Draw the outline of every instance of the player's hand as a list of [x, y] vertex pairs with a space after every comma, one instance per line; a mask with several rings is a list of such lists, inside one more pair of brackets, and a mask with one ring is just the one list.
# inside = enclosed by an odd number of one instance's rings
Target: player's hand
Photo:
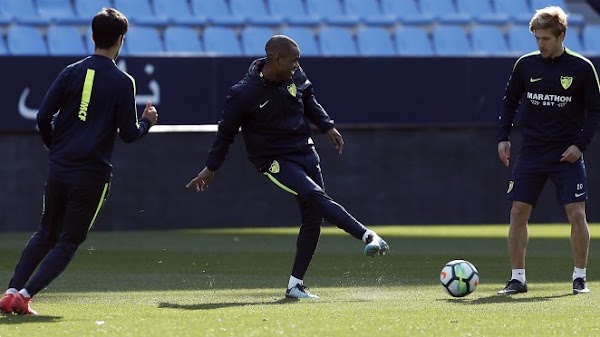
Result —
[[570, 145], [561, 156], [560, 162], [564, 162], [566, 161], [572, 163], [573, 163], [580, 159], [582, 153], [579, 148], [575, 145]]
[[186, 188], [190, 188], [193, 187], [197, 192], [200, 191], [204, 191], [208, 186], [214, 177], [214, 172], [205, 167], [201, 172], [186, 185]]
[[501, 141], [499, 142], [498, 143], [498, 154], [500, 159], [506, 168], [507, 167], [508, 167], [510, 163], [510, 153], [511, 143], [508, 141]]
[[331, 128], [333, 129], [328, 130], [326, 134], [331, 142], [335, 147], [339, 154], [342, 154], [344, 146], [344, 141], [342, 136], [336, 128]]
[[150, 122], [153, 127], [156, 123], [157, 125], [158, 114], [156, 108], [152, 105], [151, 101], [148, 101], [143, 112], [142, 117], [143, 118], [147, 118]]

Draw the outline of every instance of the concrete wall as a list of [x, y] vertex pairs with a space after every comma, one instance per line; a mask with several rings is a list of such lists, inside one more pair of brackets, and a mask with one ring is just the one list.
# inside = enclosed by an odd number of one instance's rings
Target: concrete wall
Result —
[[[360, 220], [369, 224], [507, 223], [509, 204], [505, 197], [510, 171], [501, 165], [496, 154], [495, 130], [491, 127], [429, 128], [341, 129], [347, 145], [343, 155], [339, 156], [322, 134], [314, 137], [321, 156], [327, 192]], [[97, 230], [126, 229], [217, 227], [297, 226], [299, 217], [293, 197], [280, 190], [255, 170], [245, 157], [242, 138], [238, 136], [227, 160], [207, 192], [198, 193], [185, 189], [185, 185], [203, 166], [204, 158], [214, 135], [210, 133], [153, 133], [137, 143], [126, 145], [118, 140], [113, 159], [115, 168], [112, 189], [107, 203], [96, 224]], [[3, 163], [0, 167], [0, 230], [34, 230], [39, 223], [46, 166], [46, 152], [38, 135], [29, 133], [0, 134], [0, 153]], [[595, 140], [586, 154], [589, 179], [588, 219], [592, 222], [600, 221], [600, 173], [600, 148]], [[557, 203], [552, 186], [549, 182], [539, 203], [534, 210], [532, 222], [566, 222], [564, 212]], [[512, 148], [518, 149], [518, 136]]]

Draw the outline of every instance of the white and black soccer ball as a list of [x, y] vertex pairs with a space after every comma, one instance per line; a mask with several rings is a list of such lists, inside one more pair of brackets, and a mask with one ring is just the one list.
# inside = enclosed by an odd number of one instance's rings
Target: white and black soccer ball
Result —
[[440, 272], [440, 281], [447, 293], [454, 297], [463, 297], [473, 292], [476, 288], [479, 282], [479, 275], [477, 270], [473, 264], [465, 260], [457, 259], [459, 260], [453, 260], [447, 263]]

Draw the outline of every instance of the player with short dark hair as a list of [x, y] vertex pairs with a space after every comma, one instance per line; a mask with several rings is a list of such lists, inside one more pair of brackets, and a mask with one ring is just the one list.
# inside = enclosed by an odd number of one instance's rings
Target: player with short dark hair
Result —
[[49, 151], [48, 170], [40, 228], [30, 239], [23, 251], [7, 290], [0, 301], [0, 312], [38, 315], [30, 306], [30, 299], [47, 286], [65, 270], [92, 227], [108, 195], [112, 173], [111, 158], [117, 131], [124, 142], [129, 143], [142, 138], [156, 122], [158, 115], [154, 106], [148, 102], [140, 120], [138, 120], [135, 98], [135, 83], [133, 78], [118, 68], [115, 63], [128, 28], [127, 18], [117, 10], [104, 7], [92, 20], [93, 39], [96, 43], [94, 54], [68, 66], [58, 75], [46, 95], [37, 116], [37, 122], [43, 142]]
[[232, 87], [227, 98], [216, 136], [206, 161], [206, 166], [186, 187], [193, 187], [198, 191], [204, 191], [213, 179], [216, 171], [220, 168], [240, 127], [249, 159], [262, 174], [279, 187], [295, 197], [300, 209], [301, 223], [296, 245], [297, 251], [286, 293], [287, 298], [317, 298], [304, 284], [303, 279], [311, 261], [319, 240], [322, 222], [326, 220], [344, 230], [354, 237], [365, 242], [365, 254], [372, 256], [385, 254], [390, 247], [373, 231], [368, 229], [325, 193], [319, 158], [311, 138], [312, 132], [311, 123], [329, 138], [341, 155], [345, 143], [329, 116], [315, 98], [312, 84], [299, 65], [300, 50], [296, 42], [284, 35], [275, 35], [265, 45], [266, 57], [253, 61], [245, 77], [237, 84]]
[[564, 207], [571, 226], [571, 241], [574, 260], [573, 285], [573, 294], [590, 292], [585, 281], [590, 238], [585, 209], [587, 197], [587, 177], [583, 154], [595, 133], [600, 113], [600, 86], [597, 73], [592, 63], [584, 57], [564, 47], [563, 44], [567, 30], [567, 15], [560, 7], [551, 6], [536, 11], [529, 26], [536, 39], [539, 50], [520, 57], [516, 62], [506, 87], [503, 110], [499, 120], [497, 137], [499, 158], [508, 168], [511, 145], [509, 135], [517, 110], [521, 107], [522, 144], [517, 161], [514, 166], [508, 190], [509, 198], [512, 202], [508, 240], [508, 247], [512, 271], [512, 275], [505, 288], [497, 293], [508, 295], [527, 292], [527, 284], [525, 274], [525, 257], [528, 240], [528, 219], [547, 179], [551, 180], [556, 188], [559, 201]]

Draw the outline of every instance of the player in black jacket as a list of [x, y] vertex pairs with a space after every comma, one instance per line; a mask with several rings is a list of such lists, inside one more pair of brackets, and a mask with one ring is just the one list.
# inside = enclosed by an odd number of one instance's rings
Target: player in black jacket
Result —
[[148, 102], [140, 120], [138, 121], [135, 98], [135, 83], [132, 77], [118, 68], [115, 63], [128, 28], [128, 19], [115, 9], [104, 8], [92, 20], [92, 31], [96, 49], [94, 54], [66, 67], [55, 80], [47, 93], [37, 116], [38, 127], [45, 146], [49, 149], [48, 173], [40, 228], [29, 240], [16, 267], [8, 289], [0, 301], [0, 312], [38, 315], [29, 305], [30, 299], [61, 274], [73, 258], [78, 247], [84, 241], [108, 195], [112, 170], [111, 157], [117, 132], [127, 144], [144, 136], [157, 121], [157, 110]]
[[590, 239], [585, 210], [585, 202], [587, 198], [587, 178], [583, 155], [596, 129], [600, 112], [600, 87], [596, 70], [589, 60], [563, 46], [567, 25], [567, 16], [560, 7], [552, 6], [538, 10], [530, 22], [530, 29], [535, 36], [539, 50], [525, 55], [518, 59], [506, 87], [503, 112], [499, 119], [497, 139], [499, 157], [505, 166], [509, 166], [510, 150], [509, 133], [517, 111], [521, 105], [522, 144], [518, 159], [514, 166], [508, 192], [512, 204], [508, 242], [512, 271], [512, 275], [506, 286], [499, 294], [512, 294], [527, 292], [527, 284], [525, 276], [525, 256], [528, 239], [528, 219], [547, 179], [554, 183], [560, 203], [564, 206], [571, 228], [571, 239], [574, 259], [573, 294], [590, 292], [586, 285], [586, 269]]
[[344, 230], [354, 237], [365, 242], [365, 252], [368, 256], [383, 255], [390, 248], [376, 233], [368, 229], [328, 196], [323, 189], [323, 180], [319, 164], [319, 158], [314, 148], [310, 123], [314, 124], [321, 132], [327, 135], [341, 155], [344, 145], [342, 137], [325, 111], [315, 98], [312, 85], [299, 65], [300, 50], [297, 44], [287, 36], [277, 35], [268, 40], [265, 48], [267, 56], [252, 63], [246, 76], [232, 88], [227, 98], [214, 143], [209, 152], [205, 167], [186, 187], [193, 187], [198, 191], [204, 191], [223, 162], [240, 127], [242, 132], [249, 160], [269, 179], [283, 190], [295, 196], [300, 208], [302, 222], [297, 241], [297, 251], [286, 293], [288, 298], [318, 298], [303, 285], [303, 280], [319, 240], [321, 225], [324, 219]]

